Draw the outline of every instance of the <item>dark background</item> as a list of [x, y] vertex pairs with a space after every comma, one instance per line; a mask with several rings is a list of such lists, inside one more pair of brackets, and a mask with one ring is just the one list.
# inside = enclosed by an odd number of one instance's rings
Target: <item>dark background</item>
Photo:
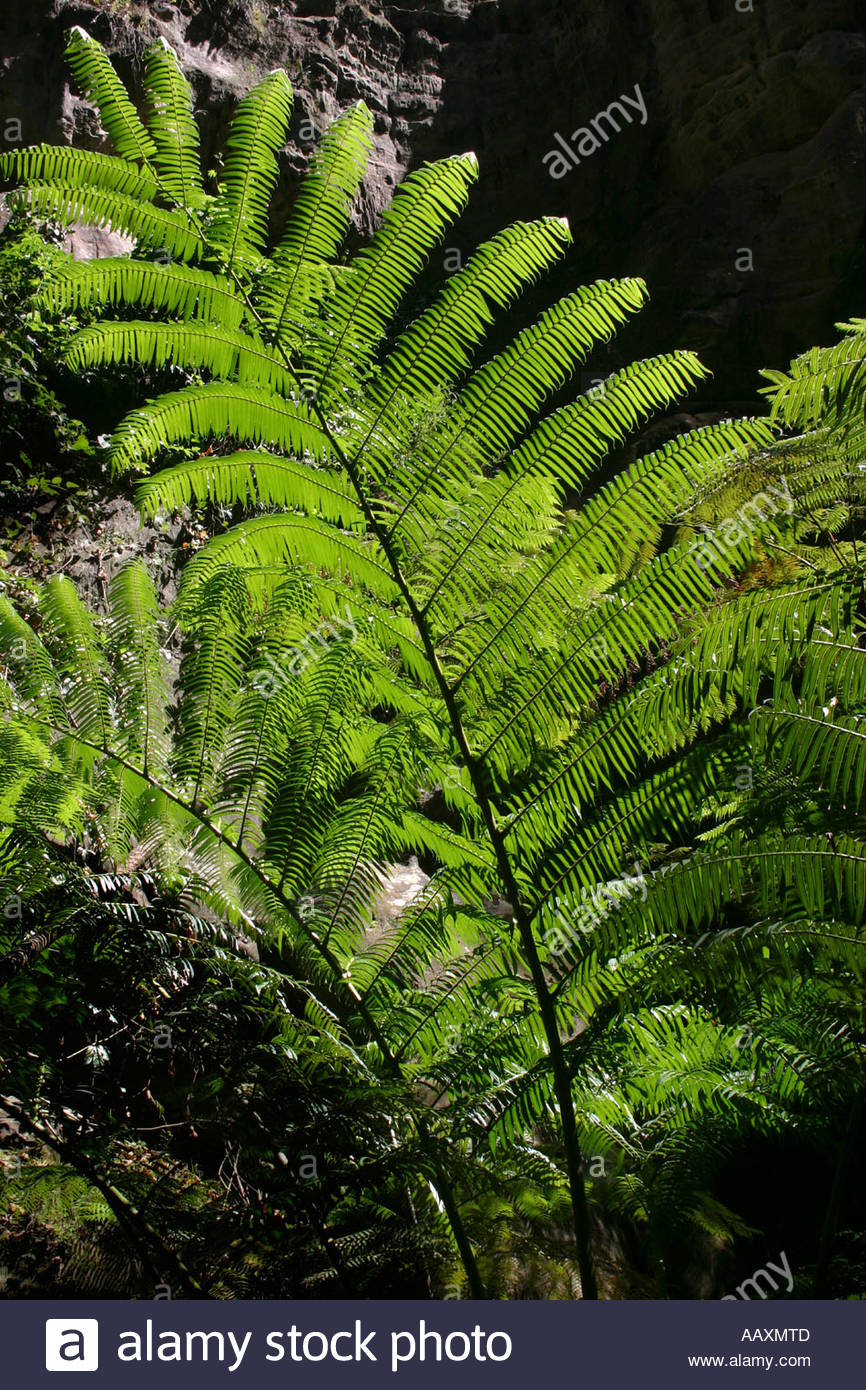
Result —
[[[609, 369], [640, 355], [684, 347], [695, 348], [714, 374], [694, 408], [753, 409], [760, 366], [784, 367], [793, 353], [834, 338], [834, 321], [866, 312], [866, 9], [864, 0], [418, 0], [395, 5], [349, 0], [303, 0], [273, 5], [261, 0], [149, 0], [69, 4], [62, 0], [5, 1], [0, 19], [0, 134], [14, 134], [19, 119], [23, 144], [72, 138], [99, 141], [92, 114], [69, 90], [62, 54], [64, 30], [80, 22], [107, 45], [127, 80], [145, 45], [161, 32], [176, 47], [197, 91], [206, 153], [216, 148], [236, 96], [272, 66], [285, 65], [296, 87], [295, 144], [284, 160], [286, 195], [311, 144], [309, 120], [320, 129], [341, 109], [363, 96], [376, 115], [376, 154], [359, 213], [359, 232], [367, 233], [407, 168], [423, 160], [475, 149], [482, 177], [454, 245], [464, 257], [478, 240], [511, 220], [549, 214], [568, 216], [575, 236], [575, 250], [535, 306], [588, 279], [635, 273], [647, 279], [653, 304], [611, 350]], [[562, 180], [552, 180], [542, 160], [557, 131], [567, 137], [638, 82], [648, 111]], [[745, 247], [751, 252], [752, 272], [734, 267]]]

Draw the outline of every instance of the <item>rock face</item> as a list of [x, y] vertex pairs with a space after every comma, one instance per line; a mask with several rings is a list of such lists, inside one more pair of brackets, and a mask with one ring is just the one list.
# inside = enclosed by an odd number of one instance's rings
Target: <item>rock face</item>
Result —
[[861, 0], [676, 0], [433, 0], [404, 0], [400, 6], [354, 0], [305, 0], [269, 5], [262, 0], [109, 1], [75, 4], [60, 0], [32, 0], [28, 6], [7, 6], [0, 22], [0, 132], [9, 144], [72, 138], [99, 141], [92, 111], [64, 86], [63, 31], [80, 22], [109, 46], [126, 78], [147, 42], [160, 33], [176, 46], [197, 91], [206, 155], [218, 148], [234, 101], [262, 72], [285, 65], [297, 90], [292, 144], [286, 152], [284, 192], [288, 197], [318, 128], [361, 96], [375, 113], [376, 151], [357, 217], [359, 232], [367, 233], [408, 168], [422, 160], [474, 148], [481, 162], [481, 179], [468, 213], [432, 270], [453, 269], [480, 239], [508, 221], [551, 213], [570, 218], [575, 251], [538, 294], [537, 305], [587, 279], [630, 273], [646, 277], [654, 303], [594, 368], [596, 375], [641, 354], [694, 346], [715, 374], [702, 396], [705, 406], [753, 401], [759, 365], [783, 366], [792, 353], [831, 336], [834, 319], [866, 312], [866, 21]]

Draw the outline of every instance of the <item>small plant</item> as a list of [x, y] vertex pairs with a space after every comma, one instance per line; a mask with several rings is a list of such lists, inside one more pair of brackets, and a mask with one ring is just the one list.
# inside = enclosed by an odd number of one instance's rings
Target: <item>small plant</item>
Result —
[[83, 424], [70, 415], [56, 393], [60, 381], [69, 382], [63, 359], [70, 342], [82, 323], [73, 315], [61, 323], [43, 314], [36, 304], [36, 295], [50, 269], [66, 261], [58, 246], [59, 236], [40, 236], [27, 218], [19, 216], [7, 227], [0, 242], [0, 393], [3, 403], [0, 447], [4, 461], [5, 486], [35, 488], [48, 492], [64, 484], [57, 468], [72, 453], [80, 460], [94, 453]]

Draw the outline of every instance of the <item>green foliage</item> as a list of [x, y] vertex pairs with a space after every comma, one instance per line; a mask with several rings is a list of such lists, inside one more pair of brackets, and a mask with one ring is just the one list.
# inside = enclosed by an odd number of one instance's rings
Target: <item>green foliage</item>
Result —
[[22, 219], [16, 219], [5, 229], [0, 246], [0, 388], [3, 404], [0, 441], [4, 487], [25, 488], [54, 477], [65, 453], [87, 456], [93, 452], [82, 422], [72, 417], [56, 393], [59, 379], [65, 377], [63, 357], [81, 322], [72, 315], [59, 324], [43, 314], [34, 302], [49, 269], [65, 263], [66, 258], [53, 242], [42, 237]]
[[[640, 280], [602, 281], [567, 295], [486, 360], [483, 345], [497, 318], [568, 249], [569, 230], [558, 218], [517, 225], [490, 239], [410, 325], [398, 327], [402, 299], [466, 202], [478, 168], [472, 154], [421, 167], [402, 184], [371, 243], [346, 263], [338, 256], [369, 143], [370, 114], [360, 104], [329, 130], [271, 255], [268, 212], [292, 105], [287, 77], [273, 72], [238, 105], [217, 187], [201, 177], [190, 95], [173, 54], [160, 44], [145, 59], [149, 120], [144, 126], [96, 43], [76, 30], [70, 48], [76, 77], [96, 102], [117, 156], [77, 160], [39, 150], [3, 159], [22, 205], [46, 216], [102, 222], [136, 239], [134, 256], [52, 272], [39, 296], [45, 310], [114, 310], [68, 344], [69, 366], [98, 375], [120, 364], [176, 377], [118, 424], [110, 445], [116, 471], [152, 469], [136, 493], [143, 514], [194, 502], [232, 510], [232, 521], [186, 567], [176, 612], [166, 617], [141, 565], [113, 578], [105, 624], [94, 622], [62, 579], [46, 586], [33, 624], [3, 602], [0, 645], [6, 652], [0, 800], [10, 878], [21, 872], [22, 843], [81, 846], [88, 871], [134, 877], [145, 865], [163, 898], [195, 920], [256, 938], [264, 959], [244, 970], [269, 1006], [278, 1094], [327, 1098], [318, 1140], [334, 1169], [310, 1213], [297, 1185], [281, 1194], [299, 1230], [311, 1221], [325, 1259], [308, 1286], [366, 1287], [398, 1248], [401, 1269], [421, 1249], [431, 1272], [452, 1242], [474, 1295], [503, 1277], [485, 1246], [492, 1213], [505, 1214], [525, 1252], [569, 1210], [573, 1229], [549, 1282], [596, 1295], [590, 1205], [621, 1214], [644, 1232], [649, 1286], [663, 1295], [675, 1285], [675, 1243], [697, 1232], [732, 1243], [753, 1227], [711, 1189], [719, 1155], [754, 1137], [839, 1129], [858, 1096], [866, 855], [864, 851], [860, 403], [854, 357], [812, 356], [775, 383], [775, 415], [808, 432], [777, 446], [767, 420], [725, 421], [684, 434], [598, 483], [610, 455], [700, 382], [704, 369], [684, 350], [632, 364], [589, 394], [565, 400], [580, 367], [646, 300]], [[424, 890], [383, 926], [376, 915], [384, 868], [414, 853], [430, 871]], [[356, 1104], [363, 1154], [329, 1144], [335, 1079]], [[587, 1154], [609, 1158], [609, 1181], [588, 1191]], [[240, 1143], [251, 1173], [262, 1166], [247, 1132]], [[167, 641], [177, 624], [184, 643], [178, 670]]]

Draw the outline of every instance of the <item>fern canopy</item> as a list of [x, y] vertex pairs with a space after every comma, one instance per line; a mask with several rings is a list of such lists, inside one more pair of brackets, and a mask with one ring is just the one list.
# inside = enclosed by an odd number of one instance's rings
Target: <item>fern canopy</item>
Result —
[[[863, 325], [770, 378], [771, 417], [711, 422], [645, 451], [643, 427], [700, 387], [705, 370], [690, 351], [665, 353], [617, 370], [592, 392], [575, 391], [578, 372], [646, 302], [640, 279], [602, 280], [555, 301], [510, 340], [502, 330], [521, 295], [569, 252], [570, 232], [559, 218], [515, 225], [491, 238], [414, 317], [406, 303], [432, 253], [463, 211], [479, 169], [471, 153], [424, 165], [404, 180], [371, 241], [350, 258], [343, 247], [371, 144], [371, 113], [360, 103], [327, 130], [284, 227], [272, 227], [271, 206], [293, 107], [287, 75], [271, 72], [237, 106], [217, 181], [202, 173], [192, 95], [175, 54], [162, 42], [145, 55], [143, 120], [98, 44], [76, 29], [68, 49], [75, 77], [98, 109], [113, 155], [39, 148], [0, 157], [0, 170], [36, 216], [109, 225], [135, 241], [131, 256], [57, 268], [39, 293], [43, 311], [103, 314], [74, 336], [66, 361], [78, 374], [134, 370], [151, 395], [115, 425], [109, 453], [116, 473], [134, 470], [142, 515], [205, 506], [214, 533], [183, 571], [176, 608], [166, 613], [141, 563], [113, 575], [104, 617], [89, 613], [63, 578], [44, 586], [31, 622], [5, 597], [0, 604], [0, 647], [16, 654], [2, 674], [0, 868], [41, 902], [49, 887], [34, 847], [81, 847], [63, 872], [76, 906], [91, 908], [93, 874], [110, 871], [112, 900], [141, 891], [142, 873], [189, 929], [219, 979], [236, 968], [224, 937], [255, 941], [261, 957], [237, 987], [268, 1000], [268, 1060], [254, 1076], [300, 1099], [337, 1085], [363, 1117], [364, 1161], [353, 1206], [346, 1160], [310, 1218], [327, 1261], [316, 1277], [349, 1286], [361, 1214], [405, 1235], [413, 1225], [460, 1266], [474, 1297], [497, 1279], [482, 1248], [495, 1202], [573, 1226], [562, 1264], [586, 1298], [599, 1292], [589, 1208], [602, 1199], [645, 1230], [662, 1289], [674, 1227], [734, 1240], [750, 1230], [704, 1183], [715, 1145], [807, 1127], [822, 1113], [836, 1126], [856, 1096], [866, 879], [862, 525]], [[415, 889], [383, 921], [382, 884], [414, 857]], [[603, 1197], [590, 1187], [588, 1156], [602, 1152], [612, 1167]], [[78, 917], [55, 905], [57, 940], [77, 941]]]

